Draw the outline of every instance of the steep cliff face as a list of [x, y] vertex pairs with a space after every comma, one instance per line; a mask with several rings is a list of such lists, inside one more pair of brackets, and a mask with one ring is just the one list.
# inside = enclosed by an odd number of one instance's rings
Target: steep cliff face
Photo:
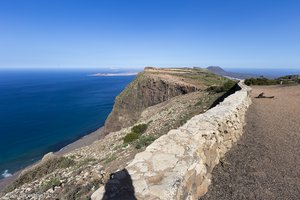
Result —
[[[212, 85], [208, 81], [213, 81], [218, 85], [222, 85], [223, 79], [204, 70], [186, 69], [167, 69], [149, 68], [145, 68], [145, 71], [138, 74], [135, 80], [117, 97], [112, 111], [105, 122], [104, 131], [106, 133], [117, 131], [122, 128], [131, 126], [139, 120], [142, 110], [170, 99], [176, 96], [183, 95], [188, 93], [206, 89], [208, 85]], [[206, 77], [206, 79], [201, 79], [202, 75]]]

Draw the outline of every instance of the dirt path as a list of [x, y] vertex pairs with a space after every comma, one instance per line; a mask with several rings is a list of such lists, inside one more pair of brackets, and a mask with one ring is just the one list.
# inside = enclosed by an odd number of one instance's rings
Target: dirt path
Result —
[[[245, 132], [237, 144], [226, 155], [223, 161], [214, 169], [212, 183], [207, 194], [200, 199], [220, 200], [231, 199], [237, 200], [244, 199], [259, 199], [266, 200], [273, 199], [296, 200], [300, 199], [300, 86], [278, 87], [280, 86], [263, 86], [258, 87], [254, 87], [252, 92], [252, 99], [253, 103], [250, 107], [247, 113], [247, 123]], [[263, 91], [266, 96], [275, 96], [275, 99], [259, 99], [253, 98]]]

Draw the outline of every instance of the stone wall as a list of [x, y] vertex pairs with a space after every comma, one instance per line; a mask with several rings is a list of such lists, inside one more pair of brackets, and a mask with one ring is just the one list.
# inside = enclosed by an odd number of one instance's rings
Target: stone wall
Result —
[[[108, 188], [99, 188], [92, 196], [92, 200], [101, 199], [113, 199], [118, 196], [118, 193], [123, 194], [125, 189], [132, 193], [131, 199], [163, 199], [167, 200], [174, 199], [196, 199], [206, 193], [211, 180], [211, 174], [214, 167], [239, 138], [243, 132], [243, 128], [245, 123], [245, 114], [247, 109], [251, 102], [249, 95], [251, 89], [240, 82], [239, 85], [241, 89], [228, 97], [218, 105], [204, 113], [193, 117], [185, 124], [181, 127], [175, 130], [171, 130], [168, 134], [162, 136], [146, 148], [146, 150], [136, 155], [133, 161], [121, 172], [112, 177], [110, 184], [115, 183], [115, 189], [105, 192]], [[123, 187], [121, 183], [124, 178], [128, 179], [129, 176], [130, 183]]]

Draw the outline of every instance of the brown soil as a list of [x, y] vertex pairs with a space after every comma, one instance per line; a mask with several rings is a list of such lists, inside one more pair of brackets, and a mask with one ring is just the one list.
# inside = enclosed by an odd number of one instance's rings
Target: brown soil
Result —
[[[213, 174], [212, 183], [207, 194], [200, 199], [204, 200], [209, 199], [217, 200], [232, 199], [236, 200], [245, 199], [300, 199], [300, 86], [291, 86], [287, 87], [273, 86], [261, 86], [253, 88], [252, 95], [252, 99], [253, 103], [250, 107], [247, 113], [245, 132], [237, 144], [226, 154], [224, 159], [214, 169]], [[258, 96], [262, 91], [267, 96], [275, 96], [275, 99], [258, 99], [253, 97]]]

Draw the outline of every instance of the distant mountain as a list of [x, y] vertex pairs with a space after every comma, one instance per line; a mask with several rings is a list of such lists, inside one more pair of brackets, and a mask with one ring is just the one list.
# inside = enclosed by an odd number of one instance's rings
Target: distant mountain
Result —
[[259, 77], [255, 75], [254, 75], [239, 73], [225, 71], [225, 70], [218, 66], [210, 66], [206, 68], [208, 69], [206, 70], [210, 70], [209, 71], [218, 75], [230, 77], [240, 79], [245, 79], [253, 77]]

